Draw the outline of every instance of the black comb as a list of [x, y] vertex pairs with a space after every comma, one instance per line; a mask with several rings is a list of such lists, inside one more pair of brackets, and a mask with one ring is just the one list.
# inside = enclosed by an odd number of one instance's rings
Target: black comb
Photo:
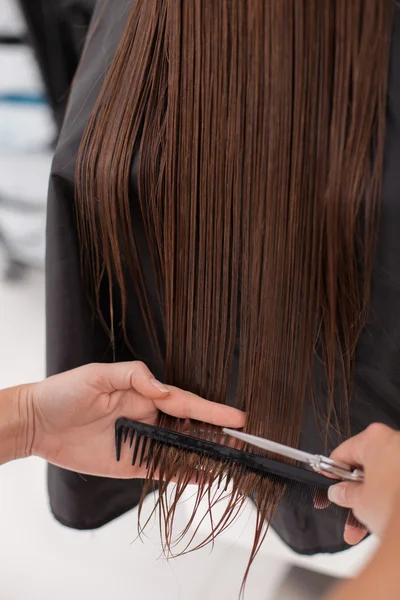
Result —
[[[130, 448], [134, 442], [132, 464], [142, 466], [146, 455], [146, 466], [152, 461], [155, 442], [184, 451], [198, 453], [199, 455], [221, 460], [225, 464], [241, 466], [252, 472], [262, 475], [283, 478], [291, 481], [327, 490], [336, 481], [310, 470], [253, 454], [241, 450], [163, 428], [153, 426], [125, 418], [119, 418], [115, 426], [115, 435], [116, 455], [118, 462], [120, 459], [122, 443], [130, 439]], [[139, 457], [138, 455], [141, 440], [142, 445]]]
[[[284, 491], [276, 502], [274, 510], [280, 506], [288, 506], [298, 514], [302, 514], [301, 520], [304, 524], [307, 514], [313, 514], [323, 508], [324, 518], [333, 519], [342, 532], [346, 521], [354, 527], [363, 527], [348, 509], [330, 503], [327, 499], [327, 489], [338, 481], [303, 467], [285, 463], [241, 450], [167, 429], [149, 425], [121, 417], [115, 423], [115, 436], [116, 458], [120, 461], [122, 444], [129, 440], [130, 447], [133, 447], [132, 464], [141, 466], [145, 463], [147, 469], [151, 465], [155, 470], [157, 459], [155, 450], [161, 445], [185, 452], [194, 453], [201, 457], [211, 458], [222, 461], [224, 469], [217, 482], [218, 489], [224, 479], [224, 492], [228, 487], [229, 483], [234, 476], [236, 469], [265, 477], [273, 483], [281, 484]], [[251, 496], [254, 501], [257, 495], [257, 489]], [[200, 464], [196, 479], [201, 468]]]

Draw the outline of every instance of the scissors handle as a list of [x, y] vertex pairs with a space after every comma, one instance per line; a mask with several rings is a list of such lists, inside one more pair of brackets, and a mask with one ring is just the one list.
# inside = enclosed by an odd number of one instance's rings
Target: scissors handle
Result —
[[262, 438], [239, 431], [226, 428], [222, 428], [224, 433], [242, 441], [268, 451], [297, 461], [306, 464], [318, 473], [326, 473], [331, 474], [345, 481], [362, 482], [364, 479], [363, 471], [359, 469], [354, 469], [350, 466], [346, 464], [321, 455], [315, 455]]
[[341, 480], [362, 483], [364, 480], [364, 472], [360, 469], [352, 469], [352, 467], [340, 462], [321, 455], [316, 455], [316, 462], [311, 465], [314, 470], [320, 473], [323, 472], [331, 474], [340, 478]]

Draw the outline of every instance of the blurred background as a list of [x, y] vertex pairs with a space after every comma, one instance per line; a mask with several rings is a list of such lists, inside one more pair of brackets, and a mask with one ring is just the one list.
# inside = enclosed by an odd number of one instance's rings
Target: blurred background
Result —
[[[43, 378], [45, 371], [44, 271], [46, 196], [52, 155], [68, 98], [68, 92], [83, 44], [95, 0], [0, 0], [0, 387], [6, 387]], [[201, 600], [231, 600], [237, 597], [249, 554], [254, 516], [250, 505], [231, 529], [218, 539], [213, 550], [206, 549], [169, 562], [161, 557], [157, 523], [147, 532], [148, 536], [144, 543], [136, 539], [136, 515], [134, 511], [96, 532], [78, 532], [64, 528], [51, 517], [47, 501], [45, 464], [37, 458], [4, 465], [0, 470], [0, 597], [4, 600], [58, 600], [95, 598], [101, 600], [123, 594], [125, 598]], [[374, 540], [370, 539], [360, 547], [337, 556], [298, 557], [288, 550], [271, 532], [251, 571], [245, 595], [246, 600], [320, 600], [336, 579], [353, 575], [374, 547]], [[190, 509], [191, 498], [189, 494], [178, 513], [178, 519], [184, 519]], [[150, 497], [145, 508], [150, 511], [152, 502]]]

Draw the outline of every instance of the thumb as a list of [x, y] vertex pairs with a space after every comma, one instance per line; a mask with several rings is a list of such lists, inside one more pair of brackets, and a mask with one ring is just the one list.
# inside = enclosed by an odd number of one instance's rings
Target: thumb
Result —
[[361, 496], [362, 485], [357, 483], [349, 482], [342, 482], [331, 486], [328, 490], [328, 499], [335, 504], [342, 507], [350, 508], [354, 508], [359, 503]]
[[168, 387], [154, 378], [151, 372], [145, 364], [139, 361], [127, 362], [103, 364], [93, 364], [83, 368], [90, 369], [88, 380], [96, 388], [103, 393], [110, 393], [118, 391], [134, 389], [139, 393], [146, 397], [153, 399], [164, 399], [169, 395], [170, 391]]

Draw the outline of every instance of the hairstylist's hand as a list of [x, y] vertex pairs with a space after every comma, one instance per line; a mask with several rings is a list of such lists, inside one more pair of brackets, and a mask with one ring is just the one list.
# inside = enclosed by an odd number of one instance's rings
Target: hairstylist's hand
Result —
[[159, 411], [181, 418], [191, 418], [220, 426], [239, 427], [244, 426], [245, 414], [236, 409], [211, 402], [172, 386], [166, 386], [155, 380], [146, 366], [139, 362], [112, 364], [92, 364], [47, 379], [42, 382], [26, 388], [27, 400], [30, 407], [34, 432], [32, 439], [32, 453], [41, 457], [56, 465], [85, 474], [124, 478], [141, 477], [145, 475], [145, 468], [132, 467], [128, 453], [124, 453], [120, 462], [116, 461], [114, 443], [114, 426], [116, 419], [122, 416], [155, 425]]
[[[329, 500], [341, 506], [351, 508], [355, 516], [370, 532], [381, 536], [384, 532], [400, 498], [400, 433], [384, 425], [375, 423], [369, 426], [365, 431], [343, 443], [332, 453], [331, 458], [341, 461], [356, 467], [363, 467], [365, 475], [364, 483], [341, 482], [331, 487], [328, 493]], [[358, 543], [364, 536], [363, 532], [347, 525], [345, 531], [345, 541], [350, 544]]]

